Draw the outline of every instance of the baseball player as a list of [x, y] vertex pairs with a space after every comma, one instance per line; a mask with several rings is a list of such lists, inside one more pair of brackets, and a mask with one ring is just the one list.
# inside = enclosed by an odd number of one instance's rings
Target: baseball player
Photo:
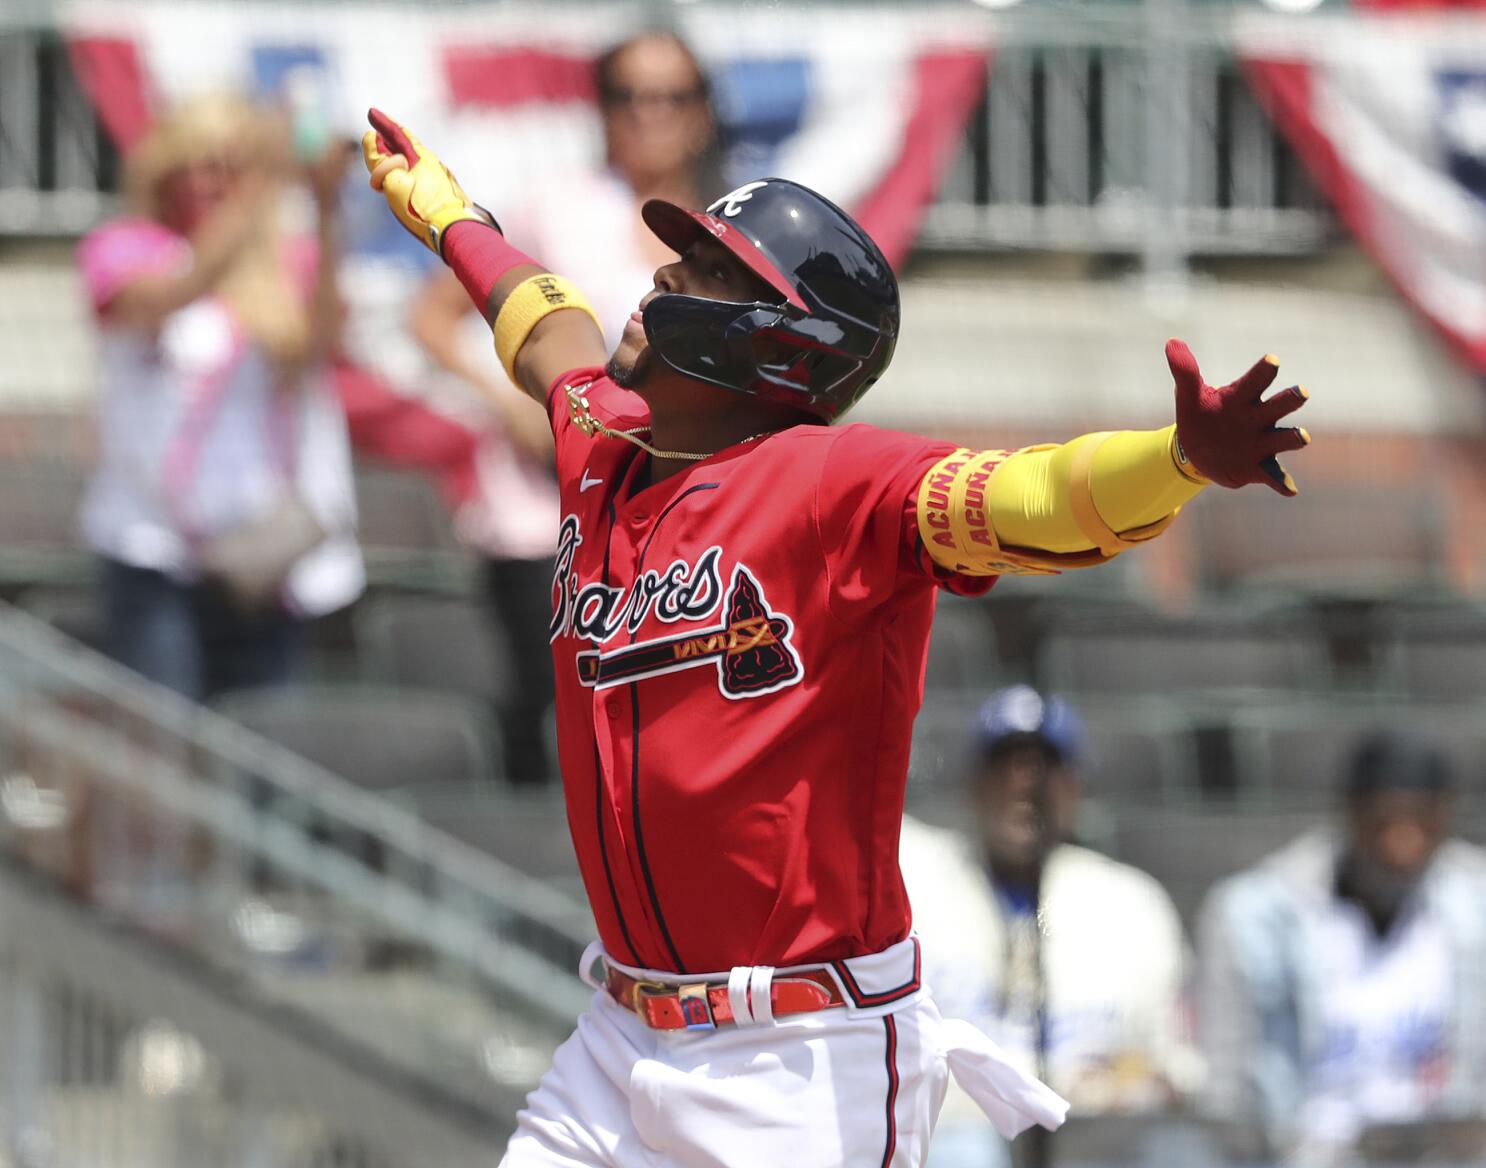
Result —
[[920, 1166], [950, 1073], [1009, 1138], [1034, 1123], [1056, 1128], [1068, 1106], [967, 1023], [941, 1018], [926, 990], [896, 854], [909, 752], [937, 589], [980, 595], [1003, 573], [1045, 573], [1100, 563], [1159, 534], [1208, 482], [1296, 491], [1274, 456], [1310, 442], [1303, 430], [1275, 426], [1306, 399], [1298, 386], [1264, 400], [1278, 363], [1267, 356], [1231, 386], [1209, 387], [1180, 341], [1166, 348], [1176, 387], [1176, 424], [1159, 431], [1104, 433], [1018, 452], [973, 450], [861, 425], [831, 426], [888, 368], [900, 323], [897, 282], [879, 249], [847, 215], [811, 190], [776, 178], [747, 183], [701, 212], [651, 200], [644, 221], [680, 258], [658, 270], [611, 356], [582, 294], [518, 250], [408, 130], [374, 110], [363, 150], [372, 181], [401, 223], [444, 259], [492, 324], [497, 352], [515, 382], [547, 409], [555, 435], [562, 513], [551, 617], [561, 764], [573, 842], [601, 936], [583, 966], [597, 993], [523, 1111], [503, 1162], [509, 1168], [680, 1166]]

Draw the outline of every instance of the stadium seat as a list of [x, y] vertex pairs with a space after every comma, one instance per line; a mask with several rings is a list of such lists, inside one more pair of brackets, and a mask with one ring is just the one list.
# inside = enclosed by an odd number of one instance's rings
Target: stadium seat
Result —
[[374, 684], [453, 693], [477, 701], [490, 711], [509, 699], [517, 680], [517, 669], [494, 615], [477, 603], [456, 599], [397, 595], [378, 597], [361, 606], [356, 613], [356, 635], [365, 676]]
[[87, 575], [91, 558], [81, 547], [77, 531], [77, 515], [87, 476], [87, 468], [79, 463], [59, 457], [21, 459], [0, 457], [0, 584], [72, 583]]
[[496, 857], [526, 873], [548, 881], [576, 881], [578, 871], [566, 817], [565, 807], [559, 792], [512, 789], [494, 797], [487, 791], [461, 792], [441, 791], [414, 798], [420, 818], [457, 838]]
[[1123, 567], [1122, 558], [1096, 569], [1067, 573], [1059, 577], [1010, 577], [999, 582], [984, 602], [995, 630], [1002, 672], [1008, 679], [1031, 681], [1036, 675], [1037, 664], [1044, 641], [1065, 625], [1118, 622], [1149, 617], [1150, 610], [1127, 589], [1131, 573]]
[[1304, 703], [1295, 705], [1239, 710], [1232, 715], [1235, 755], [1242, 777], [1242, 789], [1260, 799], [1313, 801], [1318, 806], [1330, 805], [1352, 751], [1366, 735], [1381, 729], [1411, 735], [1438, 746], [1451, 759], [1462, 787], [1486, 790], [1486, 709], [1476, 706], [1427, 706], [1388, 704], [1339, 705], [1334, 703]]
[[1052, 1162], [1062, 1168], [1111, 1168], [1115, 1165], [1181, 1164], [1186, 1168], [1217, 1168], [1225, 1164], [1200, 1121], [1166, 1114], [1157, 1122], [1148, 1114], [1081, 1114], [1076, 1110], [1051, 1138]]
[[1195, 531], [1207, 584], [1217, 589], [1271, 587], [1332, 595], [1390, 595], [1439, 584], [1444, 575], [1444, 549], [1438, 501], [1429, 490], [1369, 489], [1351, 485], [1344, 489], [1308, 488], [1294, 499], [1283, 499], [1269, 491], [1207, 492], [1193, 504]]
[[448, 515], [429, 481], [414, 472], [358, 468], [356, 479], [358, 506], [358, 537], [373, 584], [436, 588], [443, 591], [468, 591], [472, 560], [457, 547]]
[[1486, 701], [1486, 610], [1458, 605], [1433, 612], [1416, 611], [1380, 620], [1379, 635], [1384, 645], [1383, 688], [1414, 700], [1463, 701]]
[[1133, 618], [1113, 624], [1107, 620], [1069, 622], [1048, 637], [1039, 658], [1038, 676], [1047, 688], [1069, 693], [1133, 696], [1146, 694], [1284, 690], [1299, 691], [1325, 688], [1330, 678], [1324, 643], [1314, 628], [1290, 621], [1268, 623], [1226, 614], [1175, 620]]
[[17, 607], [88, 647], [100, 651], [104, 648], [104, 621], [99, 593], [96, 589], [82, 584], [73, 585], [55, 584], [27, 588], [16, 600]]
[[370, 791], [409, 798], [430, 787], [469, 787], [484, 784], [495, 775], [486, 723], [469, 704], [445, 695], [339, 686], [297, 686], [230, 693], [213, 704], [219, 713]]
[[1118, 803], [1129, 799], [1178, 800], [1195, 794], [1197, 765], [1194, 749], [1192, 724], [1180, 708], [1152, 702], [1125, 709], [1107, 708], [1085, 709], [1086, 753], [1083, 765], [1086, 797]]
[[929, 651], [925, 680], [925, 689], [939, 691], [984, 691], [996, 686], [999, 674], [995, 632], [983, 603], [942, 595], [937, 605]]
[[1150, 873], [1166, 888], [1189, 927], [1202, 901], [1214, 882], [1249, 867], [1305, 832], [1331, 822], [1326, 811], [1287, 808], [1278, 810], [1192, 809], [1130, 804], [1120, 807], [1111, 837], [1112, 852], [1120, 859]]

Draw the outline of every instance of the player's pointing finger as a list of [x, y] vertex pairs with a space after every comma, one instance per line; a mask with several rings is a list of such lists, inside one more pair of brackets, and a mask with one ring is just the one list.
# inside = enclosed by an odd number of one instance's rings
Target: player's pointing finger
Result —
[[368, 121], [389, 149], [387, 153], [400, 153], [406, 158], [410, 167], [416, 165], [421, 155], [416, 138], [400, 124], [375, 107], [368, 111]]

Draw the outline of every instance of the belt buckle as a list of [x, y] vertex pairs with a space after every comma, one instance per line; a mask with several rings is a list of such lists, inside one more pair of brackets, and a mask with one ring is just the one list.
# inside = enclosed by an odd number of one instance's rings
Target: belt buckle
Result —
[[692, 983], [679, 986], [676, 991], [681, 1014], [687, 1030], [716, 1030], [716, 1025], [708, 995], [708, 986], [704, 983]]
[[704, 983], [692, 983], [675, 986], [653, 981], [638, 981], [635, 987], [637, 998], [675, 997], [686, 1030], [716, 1030], [716, 1024], [708, 996], [708, 986]]

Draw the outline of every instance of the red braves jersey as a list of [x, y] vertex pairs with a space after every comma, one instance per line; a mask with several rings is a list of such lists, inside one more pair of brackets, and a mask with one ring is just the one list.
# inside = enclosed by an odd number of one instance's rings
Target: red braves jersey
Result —
[[571, 422], [562, 386], [582, 383], [594, 415], [616, 430], [648, 423], [645, 404], [592, 369], [560, 378], [549, 396], [563, 511], [553, 588], [552, 634], [561, 766], [571, 833], [600, 936], [608, 952], [622, 963], [677, 972], [714, 972], [742, 965], [822, 962], [880, 951], [908, 935], [911, 915], [896, 860], [913, 719], [919, 706], [937, 584], [979, 593], [992, 581], [947, 576], [926, 557], [917, 534], [914, 502], [925, 470], [954, 449], [948, 444], [860, 425], [833, 428], [806, 424], [727, 448], [649, 487], [643, 471], [650, 457], [630, 442], [584, 434]]

